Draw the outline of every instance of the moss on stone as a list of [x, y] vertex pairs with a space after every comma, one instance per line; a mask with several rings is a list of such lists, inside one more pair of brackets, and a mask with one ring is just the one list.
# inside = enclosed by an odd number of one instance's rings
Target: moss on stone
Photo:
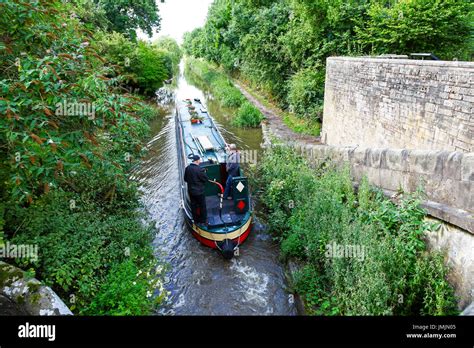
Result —
[[40, 299], [41, 299], [41, 297], [40, 293], [36, 292], [38, 293], [31, 294], [30, 298], [30, 302], [33, 304], [38, 304]]
[[37, 282], [29, 281], [28, 284], [28, 288], [29, 288], [31, 293], [34, 293], [38, 291], [41, 286], [41, 284]]
[[8, 286], [12, 284], [13, 283], [13, 279], [21, 279], [23, 276], [23, 272], [20, 270], [7, 264], [3, 264], [2, 266], [0, 263], [0, 287]]
[[19, 304], [21, 305], [25, 303], [26, 301], [25, 302], [25, 297], [24, 295], [20, 295], [15, 299], [18, 305]]

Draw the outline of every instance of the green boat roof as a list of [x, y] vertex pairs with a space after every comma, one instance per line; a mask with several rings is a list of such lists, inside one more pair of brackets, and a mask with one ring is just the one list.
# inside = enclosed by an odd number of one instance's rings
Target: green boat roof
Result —
[[[226, 159], [225, 145], [225, 141], [216, 126], [211, 116], [209, 115], [205, 106], [199, 99], [189, 99], [178, 102], [178, 120], [181, 124], [182, 130], [186, 157], [190, 154], [198, 154], [204, 162], [210, 160], [224, 163]], [[194, 118], [198, 117], [203, 122], [199, 123], [192, 123], [191, 120], [194, 117], [190, 113], [195, 110]], [[187, 163], [191, 163], [190, 158]]]

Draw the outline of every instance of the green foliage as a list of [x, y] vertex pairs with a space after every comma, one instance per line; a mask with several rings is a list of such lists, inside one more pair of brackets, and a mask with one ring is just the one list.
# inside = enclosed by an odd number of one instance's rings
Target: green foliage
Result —
[[[126, 75], [131, 73], [131, 61], [134, 57], [136, 52], [137, 44], [133, 42], [120, 33], [114, 32], [112, 33], [98, 32], [95, 37], [98, 42], [99, 54], [109, 63], [114, 65], [119, 72]], [[128, 79], [134, 79], [134, 77], [128, 77]]]
[[[270, 230], [281, 243], [283, 256], [299, 259], [304, 265], [295, 276], [295, 290], [303, 296], [309, 313], [331, 315], [443, 315], [456, 313], [456, 303], [452, 288], [446, 279], [447, 270], [443, 263], [443, 257], [435, 253], [428, 253], [423, 238], [424, 232], [435, 229], [434, 225], [426, 222], [425, 215], [417, 196], [407, 195], [397, 204], [385, 198], [382, 193], [371, 188], [365, 179], [361, 184], [358, 193], [354, 192], [348, 170], [335, 169], [322, 165], [316, 168], [310, 168], [305, 160], [290, 150], [282, 147], [276, 147], [267, 152], [257, 171], [258, 184], [263, 190], [262, 200], [266, 208]], [[352, 254], [337, 255], [337, 246], [350, 249]]]
[[134, 88], [146, 95], [153, 96], [156, 90], [163, 86], [163, 81], [169, 78], [178, 72], [178, 66], [180, 58], [180, 52], [179, 48], [174, 40], [165, 38], [152, 45], [143, 41], [133, 42], [121, 34], [117, 33], [107, 34], [102, 33], [98, 35], [100, 51], [99, 52], [116, 70], [119, 74], [123, 75], [125, 84], [130, 88]]
[[190, 32], [186, 32], [183, 37], [183, 44], [182, 46], [185, 53], [190, 56], [202, 57], [202, 51], [203, 53], [205, 48], [203, 40], [202, 28], [197, 28]]
[[[126, 179], [122, 179], [115, 192], [115, 201], [120, 200], [119, 204], [114, 204], [92, 191], [67, 192], [55, 191], [43, 196], [27, 208], [14, 206], [6, 214], [7, 233], [12, 243], [38, 245], [39, 257], [37, 262], [27, 259], [18, 259], [18, 265], [23, 268], [34, 267], [39, 278], [55, 290], [76, 313], [93, 312], [85, 310], [100, 291], [104, 291], [104, 283], [111, 269], [120, 263], [127, 261], [132, 262], [138, 269], [148, 269], [150, 264], [154, 259], [151, 243], [152, 238], [151, 227], [144, 226], [140, 221], [141, 215], [133, 209], [137, 208], [136, 191], [133, 186], [127, 187]], [[74, 181], [75, 187], [82, 190], [86, 185], [95, 186], [99, 192], [108, 183], [99, 175], [84, 171]], [[22, 221], [22, 226], [16, 226], [14, 221]], [[19, 233], [14, 234], [17, 227], [21, 227]], [[117, 295], [126, 296], [126, 288], [123, 293]]]
[[93, 0], [69, 0], [69, 2], [73, 4], [74, 8], [74, 16], [76, 16], [84, 23], [89, 27], [93, 29], [98, 29], [107, 30], [111, 25], [107, 17], [106, 11], [102, 4], [104, 3]]
[[[153, 264], [150, 264], [149, 271], [145, 272], [138, 268], [134, 262], [129, 259], [119, 264], [114, 265], [109, 274], [105, 282], [101, 286], [98, 293], [94, 298], [90, 306], [86, 309], [85, 314], [104, 315], [145, 315], [150, 314], [155, 304], [160, 304], [163, 299], [164, 290], [161, 280], [154, 272]], [[152, 300], [153, 293], [155, 289], [161, 289], [162, 292]], [[160, 269], [163, 267], [159, 266], [156, 269], [158, 276], [161, 276]]]
[[325, 70], [320, 67], [304, 68], [292, 76], [289, 82], [288, 102], [291, 111], [299, 117], [314, 120], [321, 120], [323, 108], [322, 106], [324, 98], [324, 86]]
[[138, 1], [134, 0], [74, 0], [73, 2], [77, 4], [77, 7], [89, 9], [90, 12], [81, 11], [85, 15], [82, 19], [110, 32], [118, 32], [133, 40], [137, 38], [136, 30], [140, 29], [151, 37], [154, 32], [158, 32], [160, 28], [161, 19], [158, 12], [158, 6], [154, 0], [142, 0]]
[[371, 1], [351, 0], [281, 0], [275, 1], [215, 0], [210, 7], [205, 25], [185, 35], [183, 47], [188, 55], [200, 57], [224, 67], [225, 71], [243, 78], [266, 93], [270, 93], [282, 108], [288, 108], [300, 117], [312, 119], [320, 117], [322, 109], [326, 58], [334, 55], [401, 54], [428, 51], [443, 59], [468, 60], [472, 58], [474, 43], [474, 17], [473, 4], [467, 0], [375, 0]]
[[340, 309], [337, 302], [337, 297], [331, 296], [330, 289], [326, 288], [327, 281], [321, 278], [317, 269], [315, 269], [311, 264], [306, 264], [294, 275], [295, 290], [300, 293], [305, 294], [305, 301], [308, 314], [313, 315], [340, 315]]
[[[121, 158], [106, 156], [107, 152], [101, 145], [115, 138], [119, 140], [114, 146], [124, 145], [131, 156], [140, 154], [139, 138], [144, 126], [139, 113], [145, 108], [136, 97], [122, 94], [116, 89], [122, 76], [106, 77], [114, 72], [105, 65], [91, 43], [93, 39], [75, 18], [70, 18], [67, 11], [58, 12], [60, 2], [51, 2], [40, 5], [34, 10], [26, 4], [19, 5], [8, 1], [3, 7], [2, 26], [6, 31], [2, 37], [9, 37], [0, 53], [2, 57], [0, 86], [3, 96], [0, 102], [0, 112], [5, 115], [0, 124], [0, 140], [3, 145], [0, 155], [2, 177], [6, 178], [5, 189], [9, 197], [24, 203], [29, 203], [36, 197], [60, 185], [69, 174], [82, 168], [100, 167], [109, 169], [111, 176], [115, 175], [115, 167], [127, 164], [122, 153]], [[41, 41], [37, 37], [36, 32], [42, 32]], [[55, 23], [65, 23], [61, 27]], [[13, 21], [19, 25], [10, 25]]]
[[172, 64], [172, 71], [174, 75], [177, 75], [179, 71], [179, 64], [181, 60], [182, 56], [182, 52], [180, 47], [176, 41], [170, 37], [161, 37], [155, 40], [153, 44], [159, 49], [166, 52], [170, 59]]
[[367, 12], [368, 20], [358, 25], [356, 32], [360, 43], [368, 50], [379, 53], [387, 53], [408, 54], [414, 52], [431, 52], [443, 59], [450, 59], [457, 58], [461, 60], [470, 59], [469, 39], [473, 35], [474, 27], [472, 20], [473, 2], [461, 0], [415, 0], [413, 1], [395, 1], [392, 6], [387, 7], [382, 3], [374, 2]]
[[139, 41], [137, 46], [136, 55], [131, 62], [131, 67], [132, 71], [136, 76], [136, 81], [139, 88], [147, 95], [154, 95], [155, 91], [163, 86], [163, 81], [171, 76], [173, 66], [166, 61], [171, 59], [165, 53], [142, 41]]
[[[0, 208], [0, 238], [20, 244], [38, 244], [40, 256], [38, 261], [18, 259], [17, 264], [24, 268], [34, 267], [39, 278], [53, 287], [75, 312], [94, 314], [92, 309], [87, 309], [97, 294], [107, 291], [105, 283], [113, 287], [115, 274], [109, 277], [110, 270], [127, 270], [118, 266], [127, 261], [132, 262], [137, 269], [146, 269], [155, 260], [151, 248], [151, 229], [142, 223], [143, 217], [138, 211], [139, 197], [136, 185], [128, 179], [128, 171], [142, 154], [142, 142], [149, 132], [148, 121], [158, 114], [158, 109], [135, 95], [123, 93], [122, 85], [127, 79], [121, 74], [120, 65], [116, 66], [104, 59], [97, 44], [98, 34], [92, 32], [77, 17], [78, 1], [75, 6], [58, 1], [6, 1], [1, 4], [2, 15], [0, 19], [0, 88], [2, 92], [0, 111], [4, 116], [0, 121], [0, 194], [2, 201]], [[111, 37], [110, 56], [119, 61], [136, 51], [136, 66], [142, 69], [142, 74], [153, 74], [157, 67], [150, 66], [165, 54], [150, 46], [143, 48], [114, 33]], [[146, 304], [153, 300], [145, 296], [138, 302], [138, 296], [129, 304], [126, 296], [117, 289], [114, 293], [124, 299], [119, 309], [110, 307], [105, 303], [100, 304], [100, 313], [119, 310], [143, 313]], [[150, 85], [155, 81], [144, 81]]]
[[252, 104], [246, 101], [242, 104], [237, 112], [237, 116], [232, 119], [233, 124], [239, 127], [258, 127], [263, 119], [262, 113]]
[[307, 134], [315, 136], [319, 136], [321, 131], [321, 122], [318, 120], [314, 121], [311, 119], [309, 119], [298, 117], [294, 114], [288, 112], [283, 115], [283, 121], [289, 128], [298, 133]]
[[242, 94], [233, 84], [229, 79], [224, 72], [220, 71], [207, 62], [199, 59], [187, 58], [186, 63], [186, 72], [203, 81], [208, 85], [213, 95], [219, 102], [222, 106], [233, 109], [236, 113], [232, 121], [235, 126], [242, 127], [258, 127], [264, 117], [258, 109], [246, 100]]
[[281, 41], [281, 37], [284, 35], [288, 28], [288, 19], [290, 15], [290, 10], [284, 1], [278, 1], [273, 3], [270, 7], [263, 7], [255, 13], [253, 21], [260, 25], [253, 25], [248, 33], [241, 39], [242, 55], [241, 70], [244, 76], [254, 83], [260, 86], [280, 101], [283, 106], [285, 106], [285, 97], [287, 93], [287, 86], [286, 81], [292, 75], [291, 67], [291, 63], [287, 56], [284, 45]]

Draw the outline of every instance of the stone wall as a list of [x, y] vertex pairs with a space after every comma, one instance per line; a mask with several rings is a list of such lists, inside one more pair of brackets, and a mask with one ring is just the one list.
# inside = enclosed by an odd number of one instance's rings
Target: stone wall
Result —
[[426, 150], [439, 150], [469, 152], [474, 152], [474, 62], [427, 61], [403, 59], [386, 59], [339, 57], [327, 58], [327, 67], [322, 135], [322, 141], [328, 145], [396, 148]]
[[[450, 270], [448, 277], [449, 282], [455, 285], [455, 294], [459, 301], [459, 306], [462, 310], [474, 301], [474, 236], [469, 234], [462, 230], [449, 224], [441, 223], [440, 228], [436, 231], [426, 233], [426, 240], [431, 250], [441, 251], [446, 253], [446, 263]], [[436, 223], [441, 221], [433, 219]]]
[[469, 153], [422, 150], [388, 149], [331, 146], [327, 145], [315, 145], [296, 142], [290, 144], [314, 163], [329, 161], [341, 165], [348, 165], [354, 182], [358, 183], [365, 176], [371, 184], [394, 194], [400, 190], [407, 192], [415, 192], [420, 186], [424, 191], [426, 198], [424, 205], [431, 215], [444, 221], [448, 222], [474, 234], [474, 153]]

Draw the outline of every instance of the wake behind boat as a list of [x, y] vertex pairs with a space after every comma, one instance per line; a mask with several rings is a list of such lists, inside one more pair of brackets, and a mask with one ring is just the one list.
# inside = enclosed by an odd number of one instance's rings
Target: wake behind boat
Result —
[[[222, 198], [227, 177], [226, 164], [227, 158], [225, 141], [205, 107], [198, 98], [193, 100], [187, 99], [178, 103], [176, 111], [176, 132], [178, 156], [178, 167], [180, 172], [181, 192], [181, 203], [186, 222], [195, 238], [208, 247], [220, 250], [225, 258], [231, 258], [248, 236], [251, 230], [252, 214], [250, 207], [250, 197], [248, 181], [239, 168], [239, 176], [232, 177], [232, 200], [226, 200]], [[196, 222], [193, 217], [187, 184], [184, 180], [185, 169], [192, 161], [194, 155], [199, 155], [202, 161], [199, 166], [205, 170], [210, 181], [206, 182], [204, 195], [207, 209], [207, 224]]]

